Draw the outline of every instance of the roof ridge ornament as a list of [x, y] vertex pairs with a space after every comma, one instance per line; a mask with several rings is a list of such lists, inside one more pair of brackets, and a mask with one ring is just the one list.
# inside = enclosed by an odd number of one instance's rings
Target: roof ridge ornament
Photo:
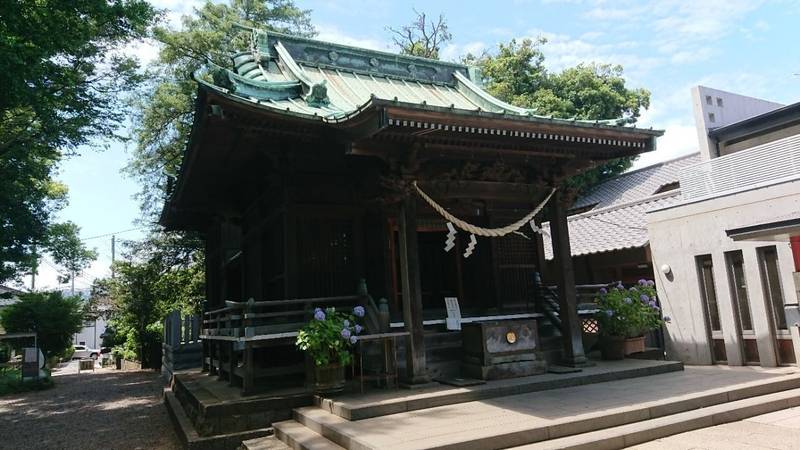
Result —
[[287, 50], [280, 41], [277, 41], [274, 46], [280, 60], [286, 68], [303, 86], [303, 99], [311, 106], [317, 106], [326, 105], [330, 103], [327, 93], [326, 79], [319, 82], [315, 82], [309, 78], [305, 72], [295, 61]]

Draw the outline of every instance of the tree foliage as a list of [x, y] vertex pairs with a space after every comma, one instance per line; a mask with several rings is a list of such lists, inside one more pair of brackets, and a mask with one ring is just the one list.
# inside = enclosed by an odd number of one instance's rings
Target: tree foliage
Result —
[[18, 302], [0, 311], [0, 320], [7, 332], [36, 332], [38, 344], [46, 358], [60, 355], [70, 348], [73, 335], [81, 330], [84, 320], [84, 314], [81, 299], [77, 296], [65, 297], [59, 292], [21, 293]]
[[310, 37], [315, 33], [310, 23], [310, 11], [298, 8], [292, 0], [232, 0], [227, 4], [206, 3], [192, 15], [183, 17], [181, 29], [176, 31], [163, 26], [155, 27], [153, 35], [161, 45], [158, 58], [150, 68], [152, 89], [135, 103], [133, 138], [136, 144], [132, 157], [127, 167], [127, 173], [139, 181], [141, 188], [139, 195], [140, 204], [145, 217], [153, 217], [159, 212], [165, 198], [166, 178], [176, 176], [191, 128], [194, 110], [194, 101], [197, 87], [190, 75], [209, 61], [224, 67], [230, 66], [232, 53], [250, 48], [250, 34], [240, 26], [251, 27]]
[[142, 37], [157, 13], [145, 0], [84, 0], [75, 2], [52, 0], [18, 0], [0, 2], [0, 151], [0, 254], [0, 282], [13, 278], [35, 265], [35, 246], [42, 244], [53, 213], [66, 201], [66, 188], [51, 179], [56, 166], [63, 156], [74, 154], [79, 146], [109, 138], [118, 138], [117, 131], [126, 114], [125, 95], [142, 80], [135, 60], [119, 53], [121, 46]]
[[392, 39], [394, 44], [402, 54], [416, 56], [433, 59], [439, 59], [439, 54], [442, 47], [448, 42], [452, 40], [452, 35], [449, 30], [445, 17], [441, 13], [436, 21], [429, 20], [426, 13], [415, 10], [416, 18], [412, 23], [398, 28], [386, 27], [393, 34]]
[[[481, 69], [487, 90], [498, 98], [515, 105], [535, 109], [538, 114], [564, 118], [591, 119], [605, 119], [626, 118], [632, 123], [640, 116], [641, 112], [649, 107], [650, 94], [646, 89], [626, 87], [622, 66], [595, 63], [583, 64], [557, 72], [548, 71], [544, 65], [545, 57], [541, 47], [547, 42], [543, 37], [535, 40], [526, 39], [521, 42], [513, 40], [506, 44], [500, 44], [495, 54], [486, 53], [480, 56], [468, 55], [464, 62], [476, 65]], [[566, 184], [577, 194], [583, 193], [600, 183], [627, 170], [635, 158], [622, 158], [608, 161], [596, 168], [585, 172], [569, 180]]]
[[145, 241], [131, 244], [128, 253], [128, 259], [115, 264], [115, 278], [97, 281], [93, 290], [99, 297], [108, 296], [110, 308], [110, 325], [114, 331], [116, 344], [127, 358], [148, 362], [152, 349], [159, 348], [163, 331], [162, 320], [170, 311], [179, 310], [186, 314], [197, 314], [200, 309], [200, 301], [204, 295], [204, 274], [203, 255], [201, 251], [187, 251], [197, 243], [176, 242], [175, 239], [186, 239], [186, 237], [165, 233], [154, 233]]
[[74, 278], [82, 273], [97, 258], [98, 254], [96, 250], [87, 248], [79, 237], [80, 229], [77, 225], [69, 221], [64, 223], [54, 224], [49, 229], [46, 245], [52, 255], [54, 262], [62, 266], [66, 269], [67, 273], [61, 275], [62, 282], [72, 281], [74, 286]]

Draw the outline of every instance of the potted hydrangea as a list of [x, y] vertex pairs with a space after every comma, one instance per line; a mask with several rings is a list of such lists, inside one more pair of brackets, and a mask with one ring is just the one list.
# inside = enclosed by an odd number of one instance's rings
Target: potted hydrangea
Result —
[[660, 308], [657, 302], [655, 284], [652, 280], [642, 280], [638, 281], [637, 285], [626, 289], [621, 283], [609, 289], [603, 288], [598, 292], [596, 317], [599, 327], [601, 352], [604, 359], [622, 359], [627, 355], [645, 350], [644, 335], [648, 331], [656, 329], [663, 325], [668, 318], [662, 319]]
[[351, 363], [353, 347], [358, 340], [358, 335], [363, 331], [363, 327], [356, 322], [365, 316], [365, 309], [361, 306], [355, 306], [350, 313], [339, 311], [332, 307], [326, 309], [316, 308], [312, 320], [300, 330], [296, 342], [296, 346], [310, 355], [314, 363], [314, 388], [316, 392], [334, 392], [342, 390], [345, 384], [345, 367]]

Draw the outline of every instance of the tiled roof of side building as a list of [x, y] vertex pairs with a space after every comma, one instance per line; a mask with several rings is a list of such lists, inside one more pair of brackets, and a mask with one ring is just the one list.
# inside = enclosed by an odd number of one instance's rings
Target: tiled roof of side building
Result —
[[593, 210], [609, 207], [643, 199], [655, 194], [661, 187], [678, 181], [678, 174], [683, 168], [701, 162], [700, 153], [693, 153], [681, 157], [625, 173], [605, 182], [594, 189], [588, 194], [577, 200], [573, 208], [583, 208], [594, 205]]
[[[571, 255], [577, 256], [646, 246], [649, 242], [645, 212], [651, 209], [668, 206], [680, 200], [680, 189], [676, 189], [659, 192], [659, 188], [678, 182], [678, 172], [683, 168], [701, 161], [698, 152], [689, 155], [623, 174], [600, 185], [590, 193], [576, 202], [575, 208], [595, 206], [583, 213], [571, 215], [568, 219], [570, 237]], [[549, 260], [553, 259], [552, 241], [548, 236], [544, 236], [545, 257]], [[549, 232], [549, 223], [544, 223], [543, 228]]]

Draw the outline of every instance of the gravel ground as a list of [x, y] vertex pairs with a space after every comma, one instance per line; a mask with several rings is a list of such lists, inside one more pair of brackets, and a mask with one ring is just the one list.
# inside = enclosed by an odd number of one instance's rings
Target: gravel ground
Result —
[[48, 390], [0, 397], [0, 449], [181, 449], [161, 397], [163, 384], [156, 373], [144, 371], [121, 372], [108, 369], [98, 369], [94, 372], [76, 373], [76, 363], [72, 363], [54, 372], [55, 387]]

